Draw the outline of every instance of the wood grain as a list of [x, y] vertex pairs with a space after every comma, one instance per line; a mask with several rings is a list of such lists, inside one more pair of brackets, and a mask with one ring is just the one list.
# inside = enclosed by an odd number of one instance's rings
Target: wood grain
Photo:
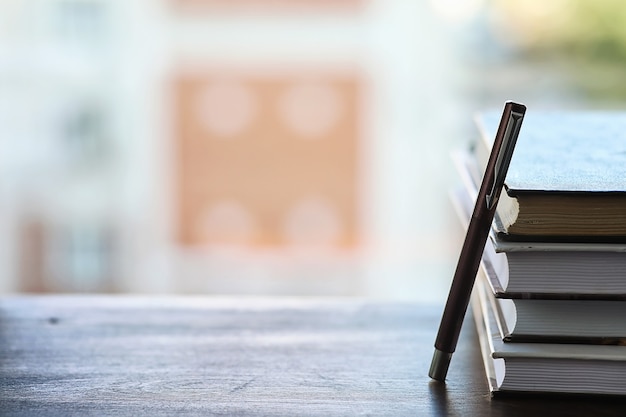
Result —
[[429, 381], [427, 374], [441, 308], [410, 304], [375, 303], [360, 299], [234, 298], [184, 298], [47, 296], [39, 297], [8, 297], [0, 299], [0, 412], [2, 416], [73, 415], [119, 416], [204, 415], [255, 415], [392, 416], [547, 415], [622, 415], [625, 401], [605, 398], [519, 397], [492, 399], [489, 395], [471, 321], [467, 321], [445, 385]]

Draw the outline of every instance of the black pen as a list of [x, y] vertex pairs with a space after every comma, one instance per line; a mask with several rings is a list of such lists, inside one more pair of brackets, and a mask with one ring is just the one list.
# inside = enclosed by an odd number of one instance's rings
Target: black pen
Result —
[[480, 188], [453, 279], [435, 342], [435, 349], [428, 376], [436, 380], [445, 381], [452, 355], [455, 350], [463, 321], [469, 302], [471, 294], [486, 242], [495, 213], [497, 204], [525, 113], [526, 109], [524, 105], [509, 101], [505, 103], [504, 109]]

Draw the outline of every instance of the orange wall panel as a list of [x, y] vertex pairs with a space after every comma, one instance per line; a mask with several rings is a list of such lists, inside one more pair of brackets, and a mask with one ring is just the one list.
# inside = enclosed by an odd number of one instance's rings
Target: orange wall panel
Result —
[[180, 242], [186, 245], [227, 244], [276, 245], [302, 244], [352, 245], [358, 237], [357, 212], [358, 153], [359, 141], [359, 82], [357, 76], [342, 74], [309, 74], [271, 75], [237, 74], [227, 71], [209, 71], [179, 76], [175, 83], [177, 121], [176, 125], [178, 220]]

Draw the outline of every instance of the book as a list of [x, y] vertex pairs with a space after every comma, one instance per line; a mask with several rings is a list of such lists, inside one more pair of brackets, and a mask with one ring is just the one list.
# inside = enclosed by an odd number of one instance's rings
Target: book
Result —
[[[626, 112], [597, 112], [582, 111], [578, 112], [544, 112], [527, 114], [505, 180], [505, 186], [497, 207], [496, 226], [501, 238], [512, 240], [573, 241], [610, 241], [626, 242]], [[499, 113], [487, 112], [476, 117], [481, 139], [476, 143], [476, 157], [480, 167], [485, 167], [499, 121]]]
[[[494, 226], [494, 231], [487, 240], [483, 256], [483, 266], [493, 271], [487, 275], [489, 284], [498, 298], [562, 298], [579, 299], [626, 300], [626, 243], [545, 242], [513, 241], [503, 239]], [[471, 155], [466, 152], [458, 152], [453, 155], [454, 163], [464, 186], [452, 195], [452, 201], [463, 223], [467, 226], [477, 192], [475, 171], [477, 167]]]
[[591, 244], [563, 243], [547, 244], [543, 242], [529, 242], [525, 244], [504, 241], [493, 233], [486, 244], [483, 261], [492, 271], [489, 282], [498, 297], [509, 298], [556, 298], [618, 300], [626, 300], [626, 244]]
[[616, 346], [580, 344], [518, 343], [505, 343], [500, 335], [495, 314], [487, 301], [481, 298], [480, 291], [473, 291], [471, 301], [471, 307], [477, 331], [484, 364], [490, 389], [493, 394], [508, 392], [590, 394], [613, 395], [626, 395], [626, 346]]

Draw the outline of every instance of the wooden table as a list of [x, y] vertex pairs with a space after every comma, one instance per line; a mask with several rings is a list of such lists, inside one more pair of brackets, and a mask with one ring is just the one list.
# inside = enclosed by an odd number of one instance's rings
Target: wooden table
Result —
[[225, 415], [297, 416], [301, 415], [340, 416], [368, 415], [375, 416], [492, 416], [625, 415], [625, 400], [600, 398], [526, 397], [490, 398], [471, 320], [467, 320], [445, 386], [426, 377], [441, 309], [412, 304], [376, 303], [358, 299], [160, 298], [112, 296], [41, 296], [0, 298], [0, 410], [1, 416], [72, 415], [116, 416]]

